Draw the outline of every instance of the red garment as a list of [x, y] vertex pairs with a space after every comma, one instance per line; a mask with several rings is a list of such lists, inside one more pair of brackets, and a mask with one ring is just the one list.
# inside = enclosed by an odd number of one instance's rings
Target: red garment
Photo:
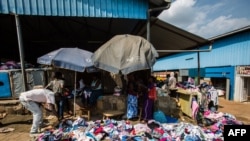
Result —
[[148, 93], [148, 97], [151, 99], [156, 100], [156, 87], [154, 86], [150, 88]]
[[161, 128], [155, 128], [154, 130], [162, 135], [164, 134], [164, 130]]
[[103, 128], [102, 127], [100, 127], [98, 128], [94, 131], [95, 136], [96, 135], [103, 132]]
[[132, 135], [136, 135], [135, 129], [134, 128], [131, 132]]

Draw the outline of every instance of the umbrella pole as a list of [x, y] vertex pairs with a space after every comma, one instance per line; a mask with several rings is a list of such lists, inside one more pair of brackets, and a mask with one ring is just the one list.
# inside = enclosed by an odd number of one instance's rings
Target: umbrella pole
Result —
[[76, 98], [76, 82], [77, 74], [75, 70], [75, 76], [74, 89], [75, 93], [74, 94], [74, 113], [73, 111], [74, 116], [76, 116], [75, 111], [75, 106], [76, 102], [75, 104]]

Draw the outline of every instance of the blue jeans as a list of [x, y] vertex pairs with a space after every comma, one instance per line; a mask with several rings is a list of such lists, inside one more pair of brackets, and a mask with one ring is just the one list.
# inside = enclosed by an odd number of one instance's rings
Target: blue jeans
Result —
[[33, 114], [33, 121], [32, 126], [30, 132], [38, 132], [38, 130], [40, 126], [41, 125], [43, 120], [43, 116], [42, 111], [38, 103], [31, 101], [24, 101], [24, 100], [21, 96], [19, 99], [22, 105]]
[[92, 90], [92, 92], [89, 99], [89, 104], [92, 106], [96, 104], [97, 102], [97, 98], [98, 100], [99, 96], [102, 96], [102, 90], [101, 89], [99, 90]]
[[57, 112], [59, 118], [63, 119], [64, 113], [64, 109], [66, 98], [66, 97], [61, 96], [59, 97], [54, 97], [56, 98]]

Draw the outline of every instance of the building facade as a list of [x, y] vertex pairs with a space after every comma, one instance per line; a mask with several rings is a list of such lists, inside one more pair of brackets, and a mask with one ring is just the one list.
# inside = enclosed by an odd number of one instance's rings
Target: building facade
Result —
[[[224, 89], [226, 93], [225, 96], [226, 99], [234, 101], [239, 101], [241, 102], [249, 100], [250, 94], [250, 75], [249, 71], [250, 65], [250, 55], [249, 57], [250, 49], [250, 26], [242, 28], [210, 39], [209, 40], [213, 42], [212, 46], [212, 50], [207, 52], [190, 52], [178, 53], [173, 55], [158, 59], [156, 63], [153, 68], [154, 71], [164, 71], [179, 70], [179, 81], [187, 80], [187, 77], [192, 77], [198, 79], [211, 80], [214, 85], [218, 88]], [[204, 45], [206, 46], [199, 47], [199, 49], [206, 49], [210, 45]]]

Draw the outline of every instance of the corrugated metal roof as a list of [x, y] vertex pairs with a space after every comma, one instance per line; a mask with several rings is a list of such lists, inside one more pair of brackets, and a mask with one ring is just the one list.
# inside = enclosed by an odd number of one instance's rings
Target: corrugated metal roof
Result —
[[[146, 38], [147, 30], [147, 20], [143, 19], [135, 19], [123, 18], [126, 17], [146, 17], [148, 1], [144, 0], [118, 0], [105, 0], [107, 1], [89, 0], [38, 0], [34, 1], [30, 0], [0, 0], [0, 13], [7, 13], [5, 14], [0, 14], [0, 18], [4, 21], [0, 23], [0, 27], [4, 27], [9, 24], [8, 28], [2, 28], [0, 33], [3, 35], [9, 34], [0, 40], [4, 42], [6, 47], [17, 45], [16, 33], [15, 28], [14, 16], [10, 15], [6, 15], [11, 11], [18, 14], [23, 14], [24, 16], [19, 16], [22, 26], [22, 32], [26, 50], [28, 53], [31, 49], [38, 50], [34, 52], [41, 53], [39, 48], [44, 51], [47, 49], [52, 49], [53, 47], [66, 46], [76, 46], [86, 48], [92, 51], [101, 45], [100, 44], [106, 41], [111, 37], [118, 34], [130, 34], [142, 36]], [[151, 36], [150, 41], [157, 50], [185, 50], [195, 48], [204, 44], [208, 43], [208, 40], [202, 38], [158, 19], [158, 18], [151, 17], [151, 27], [150, 34]], [[122, 18], [101, 18], [64, 17], [67, 16], [85, 16], [84, 14], [88, 16], [113, 16], [121, 14]], [[167, 55], [173, 54], [173, 52], [159, 52], [160, 57], [163, 57]], [[24, 14], [37, 15], [54, 15], [52, 16], [26, 16]], [[102, 11], [100, 6], [106, 8]], [[98, 2], [102, 2], [101, 4], [96, 3]], [[11, 30], [12, 35], [9, 35]], [[10, 45], [11, 42], [15, 45]], [[79, 2], [81, 7], [79, 9]], [[32, 55], [36, 55], [33, 52]], [[91, 43], [92, 41], [96, 44]]]
[[211, 40], [216, 40], [222, 38], [227, 37], [231, 35], [233, 35], [239, 33], [243, 31], [243, 32], [249, 30], [250, 30], [250, 25], [243, 27], [229, 32], [222, 34], [208, 39]]
[[144, 0], [87, 0], [0, 0], [0, 13], [4, 14], [8, 14], [12, 13], [20, 15], [29, 15], [52, 16], [66, 16], [87, 17], [97, 17], [120, 18], [124, 18], [143, 19], [147, 18], [148, 1]]
[[[250, 64], [250, 56], [248, 55], [250, 51], [250, 30], [248, 29], [247, 29], [243, 31], [239, 30], [238, 34], [224, 36], [224, 38], [220, 38], [214, 41], [213, 45], [213, 49], [209, 52], [201, 52], [200, 55], [200, 68], [214, 67], [227, 66], [248, 65]], [[197, 53], [193, 52], [191, 53], [180, 53], [162, 58], [158, 59], [153, 68], [154, 71], [168, 70], [185, 69], [198, 68]], [[204, 49], [209, 48], [204, 46], [199, 49]]]

